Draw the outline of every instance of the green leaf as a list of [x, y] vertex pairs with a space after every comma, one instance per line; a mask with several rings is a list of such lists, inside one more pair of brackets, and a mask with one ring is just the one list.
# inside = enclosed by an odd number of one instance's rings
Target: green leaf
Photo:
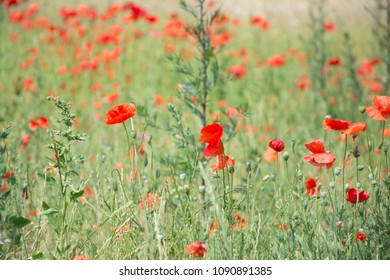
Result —
[[56, 213], [58, 213], [58, 209], [54, 208], [50, 208], [48, 209], [43, 211], [38, 214], [38, 216], [46, 215], [47, 216], [52, 215]]
[[43, 202], [42, 203], [42, 207], [44, 211], [45, 211], [51, 208], [45, 201]]
[[45, 255], [41, 252], [39, 252], [39, 253], [32, 256], [32, 259], [35, 260], [44, 260], [46, 259]]
[[6, 139], [10, 133], [11, 132], [11, 128], [9, 127], [4, 130], [0, 132], [0, 139]]
[[84, 190], [81, 190], [78, 192], [71, 191], [70, 196], [71, 201], [73, 202], [77, 202], [80, 197], [84, 194]]
[[1, 200], [5, 200], [10, 194], [10, 191], [6, 191], [6, 192], [1, 194], [0, 197]]
[[23, 217], [17, 216], [11, 216], [9, 219], [10, 222], [17, 228], [22, 228], [27, 225], [31, 223], [31, 221]]

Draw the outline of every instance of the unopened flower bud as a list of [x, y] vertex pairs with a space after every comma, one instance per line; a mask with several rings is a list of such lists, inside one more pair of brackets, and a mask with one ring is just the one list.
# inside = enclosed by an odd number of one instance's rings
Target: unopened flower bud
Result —
[[233, 165], [229, 165], [228, 168], [228, 172], [231, 174], [233, 174], [235, 170]]
[[169, 103], [168, 105], [168, 109], [171, 113], [175, 108], [175, 106], [171, 103]]
[[137, 132], [136, 131], [132, 131], [131, 133], [131, 137], [134, 141], [135, 140], [137, 136]]
[[359, 110], [361, 114], [364, 114], [366, 112], [366, 108], [363, 106], [359, 106]]
[[288, 161], [289, 157], [289, 154], [286, 150], [283, 154], [283, 159], [286, 161]]
[[336, 176], [340, 175], [341, 171], [341, 168], [339, 167], [337, 167], [334, 169], [334, 173]]
[[358, 167], [358, 171], [360, 171], [364, 170], [365, 166], [359, 165]]
[[277, 138], [276, 138], [272, 140], [271, 140], [269, 144], [270, 149], [271, 148], [277, 152], [279, 152], [283, 151], [284, 147], [284, 142], [281, 140]]
[[335, 188], [335, 182], [333, 181], [332, 180], [329, 184], [330, 188], [333, 188], [331, 189]]
[[342, 221], [337, 221], [336, 224], [338, 228], [343, 228], [344, 225]]
[[271, 175], [267, 175], [263, 177], [262, 181], [265, 182], [269, 180], [270, 176]]
[[183, 181], [185, 180], [186, 176], [186, 174], [185, 173], [181, 173], [179, 176], [180, 180]]
[[199, 186], [199, 192], [202, 194], [206, 193], [205, 192], [205, 187], [206, 186], [203, 185]]

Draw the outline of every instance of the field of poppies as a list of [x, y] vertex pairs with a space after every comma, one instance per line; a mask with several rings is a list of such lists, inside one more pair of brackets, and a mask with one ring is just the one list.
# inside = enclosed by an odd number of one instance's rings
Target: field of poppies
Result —
[[[390, 259], [390, 172], [388, 150], [390, 139], [390, 4], [389, 0], [349, 1], [350, 8], [341, 8], [329, 0], [298, 0], [289, 8], [272, 10], [275, 1], [264, 0], [263, 9], [253, 8], [247, 0], [238, 9], [228, 0], [144, 1], [56, 1], [0, 0], [0, 259], [47, 259], [51, 260], [126, 259], [156, 260], [177, 259], [240, 260], [279, 259]], [[294, 5], [305, 8], [296, 11]]]

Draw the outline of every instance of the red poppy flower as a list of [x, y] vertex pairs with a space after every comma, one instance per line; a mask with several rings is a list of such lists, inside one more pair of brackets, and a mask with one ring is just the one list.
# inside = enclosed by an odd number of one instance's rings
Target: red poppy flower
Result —
[[4, 192], [6, 192], [8, 188], [6, 182], [4, 181], [1, 187], [1, 190]]
[[334, 58], [330, 58], [327, 62], [328, 65], [331, 66], [337, 66], [341, 64], [341, 61], [339, 57], [332, 57]]
[[331, 168], [336, 159], [334, 155], [328, 151], [325, 150], [323, 142], [319, 140], [315, 140], [313, 141], [305, 144], [306, 148], [314, 154], [311, 154], [303, 157], [302, 159], [304, 162], [308, 162], [315, 166], [322, 166], [326, 165], [328, 167], [326, 168]]
[[244, 217], [243, 219], [239, 213], [235, 213], [237, 214], [233, 215], [233, 227], [232, 231], [235, 232], [238, 230], [244, 230], [246, 227], [247, 223], [245, 218]]
[[272, 140], [271, 140], [269, 144], [270, 149], [271, 148], [277, 152], [279, 152], [283, 151], [284, 147], [284, 142], [281, 140], [277, 138], [276, 138]]
[[277, 54], [269, 58], [267, 62], [270, 67], [280, 67], [284, 65], [285, 63], [285, 57], [282, 55]]
[[205, 126], [206, 127], [202, 128], [200, 137], [199, 142], [207, 143], [208, 145], [201, 154], [205, 157], [212, 157], [220, 155], [222, 155], [224, 151], [224, 147], [222, 141], [220, 140], [222, 136], [223, 132], [223, 128], [220, 124], [216, 123], [213, 123], [213, 124]]
[[204, 257], [205, 253], [207, 252], [207, 248], [205, 244], [201, 243], [200, 241], [196, 241], [189, 245], [185, 250], [186, 252], [191, 254], [195, 257], [200, 258]]
[[390, 97], [388, 96], [375, 96], [373, 100], [375, 107], [371, 106], [367, 106], [366, 109], [367, 114], [373, 119], [376, 120], [387, 120], [390, 114]]
[[233, 159], [228, 156], [218, 155], [217, 159], [217, 163], [212, 164], [210, 167], [213, 170], [221, 170], [227, 166], [234, 166], [235, 162], [234, 159]]
[[359, 231], [359, 233], [358, 231], [355, 237], [356, 237], [356, 240], [361, 241], [365, 241], [366, 239], [366, 235]]
[[369, 193], [364, 191], [364, 190], [359, 191], [358, 195], [357, 193], [357, 189], [356, 188], [352, 188], [348, 190], [346, 194], [346, 200], [353, 204], [359, 203], [364, 201], [368, 199], [370, 196], [370, 194]]
[[108, 125], [116, 124], [125, 122], [127, 119], [131, 118], [136, 115], [137, 111], [137, 110], [134, 104], [122, 104], [117, 106], [116, 106], [109, 110], [106, 115], [105, 118], [104, 122]]
[[366, 130], [366, 123], [362, 122], [354, 123], [348, 121], [342, 120], [338, 120], [326, 118], [323, 122], [323, 125], [324, 129], [329, 130], [335, 130], [339, 131], [344, 134], [352, 135], [356, 135], [361, 132]]
[[233, 65], [235, 66], [231, 66], [229, 70], [230, 75], [237, 79], [239, 79], [246, 75], [246, 68], [244, 66], [240, 65]]
[[317, 189], [317, 193], [320, 193], [320, 188], [319, 186], [317, 187], [317, 183], [315, 179], [309, 177], [305, 182], [306, 190], [306, 196], [315, 195], [316, 193], [316, 189]]

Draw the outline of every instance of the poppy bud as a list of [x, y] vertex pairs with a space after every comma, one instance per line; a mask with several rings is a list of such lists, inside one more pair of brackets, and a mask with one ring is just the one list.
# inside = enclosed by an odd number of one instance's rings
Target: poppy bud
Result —
[[289, 157], [289, 154], [286, 150], [283, 154], [283, 159], [286, 161], [288, 161]]
[[281, 140], [277, 138], [276, 138], [272, 140], [271, 140], [269, 144], [270, 149], [271, 148], [277, 152], [279, 152], [283, 151], [284, 147], [284, 142]]
[[136, 131], [132, 131], [131, 133], [131, 137], [134, 141], [135, 140], [137, 136], [137, 132]]
[[250, 162], [246, 162], [246, 172], [248, 172], [248, 173], [252, 170], [251, 165], [251, 163]]
[[358, 166], [358, 171], [360, 171], [364, 170], [365, 167], [361, 165]]
[[360, 153], [357, 146], [356, 145], [353, 151], [353, 154], [355, 158], [358, 158], [360, 155]]
[[168, 105], [168, 109], [170, 112], [174, 111], [175, 107], [172, 103], [169, 103]]
[[228, 168], [228, 172], [231, 174], [233, 174], [235, 170], [233, 165], [229, 165]]
[[356, 182], [356, 189], [361, 189], [362, 186], [361, 182]]
[[206, 193], [205, 192], [205, 187], [206, 186], [203, 185], [199, 186], [199, 192], [202, 194]]
[[388, 147], [386, 146], [385, 145], [383, 150], [386, 154], [388, 151]]
[[334, 173], [336, 176], [340, 175], [341, 171], [341, 168], [337, 167], [334, 169]]
[[366, 112], [366, 108], [363, 106], [359, 106], [359, 110], [361, 114], [364, 114]]
[[331, 189], [335, 188], [335, 182], [333, 181], [329, 183], [330, 188], [333, 188]]
[[338, 221], [336, 224], [338, 228], [343, 228], [344, 225], [342, 221]]
[[186, 174], [185, 173], [181, 173], [179, 176], [180, 180], [183, 181], [185, 180], [186, 176]]

